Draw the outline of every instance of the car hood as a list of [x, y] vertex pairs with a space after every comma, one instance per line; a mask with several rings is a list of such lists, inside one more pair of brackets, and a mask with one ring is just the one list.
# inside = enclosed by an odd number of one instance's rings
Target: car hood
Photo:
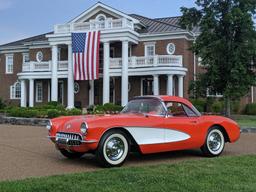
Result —
[[52, 122], [59, 132], [80, 132], [80, 127], [83, 122], [86, 122], [89, 126], [89, 128], [93, 125], [99, 122], [110, 122], [115, 119], [115, 120], [118, 119], [125, 119], [137, 117], [144, 117], [144, 115], [142, 114], [120, 114], [112, 115], [105, 114], [101, 115], [91, 115], [73, 116], [61, 117], [53, 119]]

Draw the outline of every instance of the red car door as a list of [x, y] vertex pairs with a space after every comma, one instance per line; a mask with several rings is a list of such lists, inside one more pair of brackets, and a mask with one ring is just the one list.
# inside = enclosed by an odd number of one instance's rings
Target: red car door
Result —
[[200, 147], [200, 141], [199, 137], [201, 137], [200, 130], [198, 126], [200, 122], [200, 117], [193, 113], [192, 109], [180, 103], [175, 103], [171, 102], [173, 103], [166, 103], [166, 106], [168, 110], [168, 117], [166, 117], [164, 121], [165, 133], [165, 144], [166, 150], [174, 150], [187, 149], [196, 148]]

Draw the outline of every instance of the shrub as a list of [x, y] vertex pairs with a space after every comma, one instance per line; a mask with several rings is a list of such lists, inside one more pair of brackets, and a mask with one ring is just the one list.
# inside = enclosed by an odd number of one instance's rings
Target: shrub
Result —
[[29, 108], [20, 108], [16, 107], [18, 108], [12, 108], [7, 111], [8, 114], [13, 117], [21, 117], [30, 118], [37, 117], [39, 115], [39, 111], [35, 109]]
[[0, 99], [0, 108], [1, 110], [5, 108], [6, 106], [1, 98]]
[[223, 112], [223, 102], [219, 101], [215, 101], [212, 105], [211, 107], [211, 111], [215, 113], [219, 113]]
[[47, 117], [50, 118], [55, 118], [60, 116], [61, 115], [60, 111], [59, 111], [56, 109], [51, 109], [47, 110]]
[[107, 103], [103, 105], [103, 109], [105, 112], [109, 112], [107, 111], [112, 112], [118, 112], [122, 110], [124, 108], [121, 106], [110, 103]]
[[252, 103], [254, 104], [248, 104], [246, 105], [244, 113], [247, 115], [256, 115], [256, 103]]
[[65, 111], [68, 113], [66, 114], [70, 116], [75, 115], [81, 115], [82, 114], [82, 110], [75, 108]]
[[204, 112], [206, 111], [206, 100], [204, 99], [191, 99], [192, 104], [199, 110], [197, 111]]

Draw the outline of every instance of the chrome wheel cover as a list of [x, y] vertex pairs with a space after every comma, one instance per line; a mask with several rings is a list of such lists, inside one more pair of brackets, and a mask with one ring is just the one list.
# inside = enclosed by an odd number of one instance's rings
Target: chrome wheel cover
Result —
[[120, 159], [123, 156], [124, 152], [124, 142], [118, 137], [114, 137], [112, 138], [107, 142], [105, 150], [106, 150], [106, 154], [108, 158], [112, 161], [116, 161]]
[[209, 132], [211, 133], [208, 134], [207, 141], [207, 145], [209, 150], [212, 154], [217, 155], [221, 153], [224, 147], [224, 137], [221, 131], [217, 129], [215, 129]]
[[114, 133], [108, 137], [104, 143], [103, 150], [103, 154], [105, 159], [109, 164], [114, 165], [118, 165], [124, 162], [128, 154], [129, 148], [128, 142], [124, 135], [123, 135], [119, 133]]

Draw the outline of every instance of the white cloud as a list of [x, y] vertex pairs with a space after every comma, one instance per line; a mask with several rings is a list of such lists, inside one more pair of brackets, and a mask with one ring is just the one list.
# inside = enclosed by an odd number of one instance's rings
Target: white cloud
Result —
[[13, 4], [12, 0], [0, 0], [0, 11], [3, 10], [9, 9]]

